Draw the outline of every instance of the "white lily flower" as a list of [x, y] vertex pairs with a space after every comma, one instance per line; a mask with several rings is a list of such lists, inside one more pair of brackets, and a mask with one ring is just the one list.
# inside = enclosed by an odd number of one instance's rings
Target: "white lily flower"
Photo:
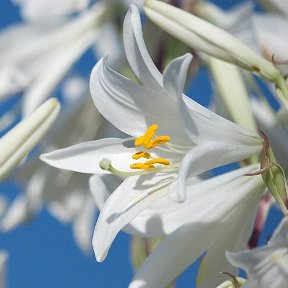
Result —
[[0, 251], [0, 288], [5, 288], [6, 286], [6, 264], [8, 256], [8, 254], [4, 251]]
[[231, 63], [238, 65], [263, 77], [268, 80], [273, 82], [281, 76], [279, 70], [270, 62], [258, 55], [244, 44], [227, 32], [193, 15], [182, 10], [160, 1], [149, 0], [145, 2], [144, 9], [146, 14], [150, 19], [164, 30], [188, 45], [196, 49], [204, 52], [212, 56]]
[[286, 217], [277, 228], [267, 246], [251, 250], [233, 253], [228, 251], [226, 254], [230, 263], [245, 270], [248, 274], [248, 279], [243, 287], [248, 288], [286, 288], [288, 281], [288, 218]]
[[60, 25], [48, 25], [46, 26], [21, 24], [6, 28], [0, 35], [0, 76], [5, 78], [5, 83], [1, 79], [0, 92], [0, 98], [4, 98], [16, 92], [20, 92], [26, 89], [24, 97], [24, 115], [28, 114], [47, 98], [53, 91], [76, 60], [94, 43], [98, 36], [99, 29], [96, 27], [101, 24], [102, 18], [108, 10], [104, 3], [99, 3], [94, 6], [87, 12], [73, 20], [64, 22]]
[[[215, 167], [244, 159], [255, 153], [259, 153], [262, 148], [262, 139], [255, 133], [239, 126], [215, 114], [182, 94], [184, 84], [188, 67], [191, 60], [191, 55], [187, 54], [171, 62], [166, 69], [163, 76], [156, 68], [146, 49], [143, 38], [139, 13], [136, 7], [132, 6], [127, 15], [124, 25], [124, 40], [126, 53], [131, 67], [143, 85], [137, 84], [118, 74], [107, 66], [104, 60], [99, 61], [92, 71], [90, 86], [91, 92], [95, 105], [105, 118], [120, 130], [133, 137], [124, 139], [109, 138], [80, 144], [46, 154], [41, 155], [41, 159], [51, 165], [60, 168], [85, 173], [97, 174], [108, 173], [105, 169], [121, 177], [136, 176], [133, 181], [140, 181], [143, 174], [149, 174], [152, 184], [158, 177], [163, 178], [163, 185], [169, 185], [164, 181], [174, 179], [178, 174], [178, 182], [177, 197], [179, 201], [185, 200], [185, 184], [188, 176], [194, 176]], [[140, 157], [149, 158], [142, 162]], [[131, 183], [131, 190], [135, 185]]]
[[60, 108], [60, 104], [55, 98], [51, 98], [44, 103], [29, 116], [4, 135], [0, 140], [0, 148], [1, 152], [0, 159], [0, 178], [4, 179], [24, 158], [34, 147], [40, 140], [50, 127], [56, 118], [59, 112]]
[[[159, 176], [157, 186], [150, 183], [148, 177], [138, 184], [139, 188], [131, 190], [127, 181], [136, 181], [130, 177], [114, 191], [105, 203], [101, 211], [94, 231], [93, 246], [97, 261], [103, 261], [114, 238], [122, 228], [133, 235], [148, 237], [166, 237], [145, 261], [143, 265], [134, 277], [130, 287], [165, 287], [206, 251], [200, 274], [206, 276], [199, 280], [199, 287], [215, 288], [222, 280], [218, 273], [224, 271], [235, 273], [235, 269], [230, 266], [225, 257], [225, 250], [230, 249], [237, 252], [238, 247], [245, 247], [253, 226], [257, 204], [265, 188], [264, 184], [260, 176], [252, 177], [244, 177], [243, 174], [257, 169], [257, 165], [242, 168], [198, 183], [188, 182], [188, 193], [186, 202], [180, 204], [173, 201], [168, 197], [169, 187], [161, 187]], [[91, 177], [90, 187], [98, 188], [99, 192], [107, 190], [101, 188], [98, 175]], [[93, 193], [96, 198], [99, 204], [99, 194]]]

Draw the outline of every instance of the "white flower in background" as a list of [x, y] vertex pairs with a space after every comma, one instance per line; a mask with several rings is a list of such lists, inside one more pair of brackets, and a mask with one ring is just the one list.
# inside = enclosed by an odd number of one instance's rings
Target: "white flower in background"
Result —
[[106, 12], [107, 8], [102, 2], [94, 6], [88, 11], [79, 16], [73, 20], [64, 22], [60, 25], [42, 25], [20, 24], [9, 27], [1, 31], [0, 38], [0, 78], [0, 99], [21, 91], [26, 90], [23, 101], [24, 116], [28, 114], [32, 111], [50, 95], [71, 67], [76, 61], [95, 41], [99, 34], [99, 26]]
[[199, 5], [199, 9], [200, 16], [214, 24], [224, 30], [228, 32], [257, 52], [259, 52], [258, 44], [256, 40], [255, 33], [253, 29], [251, 29], [252, 25], [252, 20], [253, 6], [251, 2], [243, 2], [229, 10], [223, 10], [211, 2], [205, 1]]
[[227, 257], [230, 263], [245, 270], [248, 274], [248, 279], [243, 287], [252, 288], [286, 288], [288, 281], [288, 218], [286, 217], [281, 223], [274, 233], [271, 239], [266, 246], [250, 250], [235, 253], [227, 252]]
[[276, 12], [283, 15], [288, 16], [288, 8], [287, 4], [288, 4], [287, 0], [260, 0], [260, 2], [267, 10], [275, 13]]
[[5, 288], [6, 286], [6, 264], [8, 256], [8, 254], [4, 251], [0, 251], [0, 288]]
[[288, 163], [288, 148], [287, 144], [288, 140], [288, 133], [287, 129], [282, 126], [279, 122], [276, 116], [276, 112], [273, 110], [262, 101], [254, 98], [251, 103], [252, 103], [253, 113], [257, 122], [259, 129], [264, 132], [267, 136], [269, 140], [271, 146], [279, 163], [282, 167], [286, 167]]
[[1, 152], [0, 159], [0, 178], [1, 180], [8, 176], [8, 175], [26, 156], [36, 145], [41, 139], [45, 134], [53, 123], [60, 110], [60, 105], [56, 98], [52, 98], [48, 100], [37, 109], [33, 113], [23, 120], [12, 129], [3, 136], [0, 140], [0, 148]]
[[190, 99], [182, 93], [188, 67], [192, 56], [188, 54], [171, 62], [162, 75], [155, 66], [146, 49], [143, 38], [139, 13], [137, 7], [133, 6], [126, 16], [124, 27], [124, 40], [126, 53], [131, 67], [143, 85], [137, 84], [115, 72], [106, 65], [104, 60], [99, 61], [92, 71], [90, 87], [94, 103], [102, 115], [117, 128], [132, 137], [124, 139], [108, 138], [76, 145], [46, 154], [41, 155], [41, 159], [51, 165], [60, 168], [85, 173], [110, 173], [106, 169], [120, 177], [135, 176], [124, 180], [130, 184], [130, 189], [141, 182], [142, 176], [148, 174], [152, 184], [156, 179], [160, 180], [161, 186], [170, 186], [177, 178], [177, 197], [179, 201], [185, 200], [186, 190], [186, 179], [218, 166], [244, 159], [255, 153], [259, 153], [262, 148], [262, 139], [255, 133], [239, 126], [217, 115]]
[[[253, 27], [255, 31], [260, 48], [261, 47], [263, 55], [269, 60], [271, 61], [274, 54], [274, 59], [276, 62], [287, 61], [288, 59], [288, 54], [287, 49], [288, 41], [287, 32], [288, 18], [280, 15], [267, 13], [265, 14], [256, 14], [256, 12], [253, 16]], [[285, 65], [278, 65], [279, 68], [285, 75], [288, 74], [287, 64]]]
[[144, 9], [146, 14], [151, 20], [165, 31], [169, 33], [187, 45], [204, 52], [211, 56], [236, 65], [253, 72], [270, 81], [274, 82], [281, 76], [279, 70], [270, 62], [258, 55], [247, 46], [227, 32], [208, 22], [182, 10], [160, 1], [149, 0], [145, 2]]
[[90, 0], [63, 0], [59, 1], [55, 0], [12, 0], [14, 4], [19, 5], [21, 10], [21, 14], [25, 21], [35, 23], [35, 22], [47, 25], [47, 22], [52, 23], [56, 21], [62, 21], [69, 16], [73, 15], [75, 13], [81, 12], [89, 6]]
[[[14, 178], [23, 189], [22, 193], [18, 195], [8, 208], [0, 223], [0, 229], [5, 232], [15, 228], [20, 225], [33, 219], [42, 208], [46, 207], [55, 218], [64, 223], [72, 223], [72, 227], [75, 239], [82, 251], [87, 252], [91, 252], [91, 244], [92, 234], [95, 222], [95, 217], [96, 209], [90, 194], [88, 184], [88, 176], [81, 174], [77, 174], [67, 171], [58, 171], [49, 167], [39, 161], [31, 160], [18, 170]], [[63, 92], [65, 101], [67, 107], [60, 116], [57, 124], [51, 130], [48, 138], [43, 141], [40, 148], [44, 151], [50, 147], [62, 147], [71, 143], [84, 141], [88, 139], [109, 136], [121, 133], [109, 125], [100, 113], [95, 110], [87, 90], [87, 83], [81, 78], [72, 77], [64, 86]], [[87, 123], [93, 123], [93, 125], [87, 125]]]
[[[161, 178], [154, 179], [154, 183], [150, 183], [148, 174], [132, 191], [126, 179], [122, 185], [120, 181], [111, 181], [112, 175], [93, 175], [90, 180], [90, 186], [97, 205], [101, 210], [94, 233], [93, 246], [98, 261], [103, 261], [113, 240], [121, 228], [133, 235], [144, 237], [161, 238], [166, 237], [144, 263], [143, 267], [138, 271], [129, 287], [165, 287], [198, 258], [206, 252], [202, 265], [200, 274], [205, 277], [199, 279], [199, 287], [214, 288], [223, 281], [218, 272], [227, 271], [235, 274], [236, 270], [231, 267], [225, 257], [225, 251], [229, 249], [235, 251], [240, 247], [245, 247], [252, 229], [259, 199], [266, 187], [260, 176], [252, 177], [246, 177], [242, 175], [258, 168], [256, 165], [246, 167], [206, 180], [191, 179], [188, 184], [187, 200], [182, 205], [168, 198], [169, 187], [161, 187]], [[107, 191], [113, 191], [118, 186], [109, 198]], [[144, 194], [142, 186], [147, 188]], [[131, 183], [133, 177], [129, 177]]]
[[235, 277], [235, 279], [229, 280], [228, 280], [224, 282], [215, 288], [237, 288], [241, 287], [241, 284], [242, 286], [244, 282], [245, 284], [245, 279], [240, 277]]

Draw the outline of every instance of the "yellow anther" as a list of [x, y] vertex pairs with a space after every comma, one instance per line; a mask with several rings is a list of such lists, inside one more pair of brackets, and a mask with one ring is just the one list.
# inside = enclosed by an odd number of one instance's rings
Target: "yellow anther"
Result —
[[144, 136], [139, 136], [139, 137], [135, 139], [134, 145], [137, 146], [141, 146], [143, 144]]
[[133, 154], [132, 158], [136, 160], [142, 158], [150, 159], [151, 157], [150, 153], [141, 151], [138, 151], [140, 152], [135, 152], [137, 153]]
[[154, 136], [158, 128], [158, 125], [156, 124], [152, 124], [147, 130], [144, 136], [141, 136], [136, 139], [134, 143], [135, 146], [138, 146], [143, 145], [146, 149], [146, 147], [150, 142]]
[[150, 143], [156, 132], [158, 128], [158, 125], [156, 124], [154, 124], [150, 126], [147, 130], [144, 136], [143, 145], [146, 149], [147, 147]]
[[169, 165], [172, 163], [168, 160], [163, 158], [156, 158], [149, 160], [144, 163], [144, 165], [160, 164], [165, 165]]
[[170, 137], [168, 136], [159, 136], [154, 139], [155, 140], [150, 141], [150, 143], [146, 146], [145, 147], [146, 149], [150, 149], [162, 144], [165, 144], [170, 141]]
[[158, 128], [158, 125], [156, 124], [152, 124], [147, 130], [144, 136], [140, 136], [137, 138], [136, 139], [134, 143], [135, 146], [142, 146], [147, 149], [150, 149], [162, 144], [166, 144], [169, 140], [170, 142], [170, 137], [165, 135], [163, 136], [159, 136], [154, 139], [153, 138]]
[[136, 169], [147, 170], [153, 169], [156, 167], [153, 165], [147, 165], [144, 163], [137, 163], [130, 165], [131, 170], [132, 169]]

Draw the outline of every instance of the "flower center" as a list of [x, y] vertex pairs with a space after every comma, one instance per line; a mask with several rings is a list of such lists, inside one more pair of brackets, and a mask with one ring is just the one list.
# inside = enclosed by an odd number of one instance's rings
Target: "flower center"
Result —
[[[140, 136], [135, 140], [134, 145], [137, 146], [142, 146], [143, 148], [148, 150], [163, 144], [165, 144], [170, 141], [170, 137], [166, 135], [162, 136], [155, 136], [158, 126], [157, 124], [152, 124], [147, 130], [144, 135]], [[149, 152], [145, 151], [140, 151], [133, 154], [132, 158], [136, 160], [143, 158], [147, 159], [151, 159], [150, 160], [143, 162], [138, 162], [131, 165], [130, 166], [131, 169], [135, 169], [146, 170], [154, 169], [156, 168], [155, 164], [158, 164], [166, 166], [171, 164], [172, 163], [168, 160], [164, 158], [152, 158]]]
[[[130, 168], [137, 171], [123, 171], [119, 170], [114, 167], [109, 159], [105, 158], [100, 161], [99, 166], [104, 170], [109, 171], [115, 175], [124, 178], [131, 176], [148, 174], [160, 172], [164, 172], [168, 173], [176, 171], [179, 169], [179, 163], [177, 162], [173, 164], [168, 160], [164, 158], [157, 157], [153, 158], [149, 152], [145, 151], [138, 151], [132, 155], [133, 160], [146, 159], [146, 161], [142, 162], [138, 162], [130, 165]], [[154, 148], [168, 152], [175, 152], [179, 148], [173, 148], [173, 145], [167, 142], [171, 140], [169, 136], [154, 136], [158, 128], [158, 124], [152, 124], [147, 130], [144, 135], [138, 137], [134, 142], [134, 146], [142, 146], [146, 150]], [[167, 148], [158, 146], [163, 145], [166, 144]], [[168, 147], [171, 145], [172, 148]]]

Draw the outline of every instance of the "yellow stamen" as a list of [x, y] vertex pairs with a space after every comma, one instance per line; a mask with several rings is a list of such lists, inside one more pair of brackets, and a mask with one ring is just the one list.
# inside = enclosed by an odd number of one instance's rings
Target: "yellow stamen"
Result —
[[141, 146], [143, 144], [144, 136], [139, 136], [139, 137], [135, 139], [134, 145], [137, 146]]
[[163, 158], [156, 158], [149, 160], [144, 163], [144, 165], [160, 164], [165, 165], [169, 165], [172, 163], [168, 160]]
[[133, 154], [132, 158], [136, 160], [142, 158], [150, 159], [151, 157], [150, 153], [141, 151], [138, 151], [140, 152], [135, 152], [137, 153]]
[[137, 163], [130, 165], [131, 170], [132, 169], [136, 169], [147, 170], [153, 169], [156, 167], [153, 165], [147, 165], [144, 163]]
[[152, 124], [147, 130], [144, 136], [141, 136], [136, 139], [134, 143], [135, 146], [138, 146], [143, 145], [146, 149], [146, 145], [148, 145], [150, 141], [151, 141], [155, 134], [158, 128], [158, 125], [156, 124]]
[[170, 137], [168, 136], [158, 136], [160, 137], [156, 137], [154, 140], [150, 141], [148, 145], [144, 147], [147, 149], [151, 149], [159, 145], [164, 144], [165, 144], [170, 141]]

